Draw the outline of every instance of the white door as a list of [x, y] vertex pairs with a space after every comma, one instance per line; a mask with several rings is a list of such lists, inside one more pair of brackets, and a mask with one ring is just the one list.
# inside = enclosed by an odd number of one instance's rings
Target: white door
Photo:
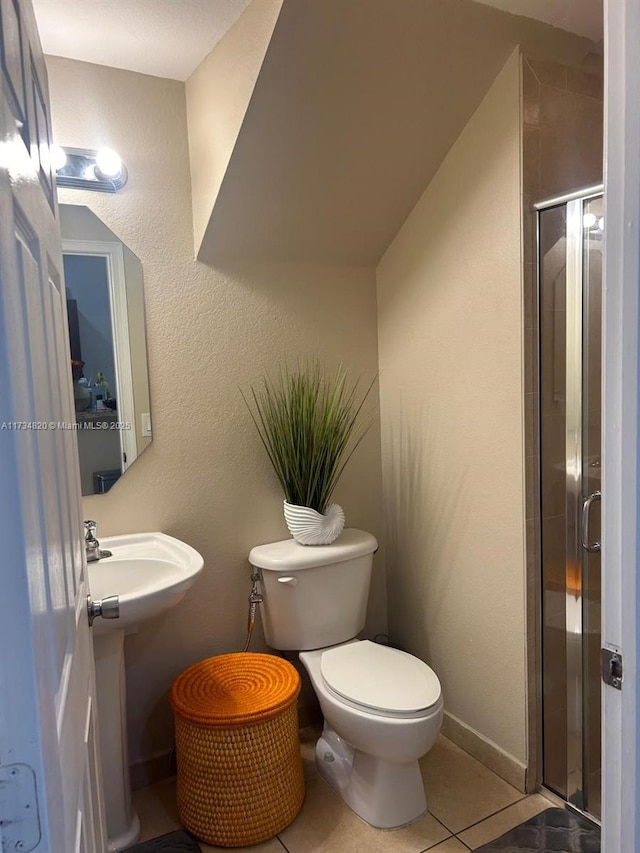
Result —
[[65, 296], [55, 186], [49, 161], [50, 123], [46, 70], [29, 0], [0, 0], [0, 641], [0, 850], [24, 853], [104, 853], [104, 822], [97, 750], [94, 665], [87, 616], [87, 578], [83, 553], [79, 471], [75, 433], [59, 427], [74, 420]]
[[640, 631], [640, 530], [638, 513], [640, 509], [640, 390], [639, 355], [640, 331], [640, 4], [635, 0], [605, 0], [606, 95], [605, 100], [605, 236], [603, 392], [603, 526], [602, 534], [603, 610], [602, 642], [605, 649], [622, 654], [622, 689], [612, 686], [603, 687], [603, 853], [634, 853], [640, 849], [640, 683], [638, 678]]

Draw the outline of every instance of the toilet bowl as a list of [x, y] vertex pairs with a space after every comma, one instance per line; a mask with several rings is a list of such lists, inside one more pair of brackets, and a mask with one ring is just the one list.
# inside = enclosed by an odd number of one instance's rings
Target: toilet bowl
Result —
[[376, 540], [370, 533], [347, 528], [332, 545], [311, 547], [301, 545], [292, 539], [254, 547], [249, 556], [250, 563], [261, 573], [263, 596], [261, 607], [266, 642], [276, 650], [297, 650], [320, 703], [325, 722], [323, 732], [316, 746], [316, 763], [320, 774], [361, 818], [377, 828], [394, 828], [417, 820], [426, 810], [424, 787], [418, 761], [433, 746], [442, 722], [443, 704], [440, 683], [435, 673], [421, 660], [398, 649], [356, 638], [364, 626]]
[[330, 649], [301, 652], [299, 657], [307, 671], [319, 701], [325, 722], [323, 733], [316, 746], [316, 762], [319, 773], [357, 814], [372, 825], [381, 828], [399, 827], [419, 818], [426, 810], [425, 793], [418, 761], [433, 746], [442, 724], [443, 706], [440, 684], [432, 670], [416, 658], [396, 649], [364, 641], [353, 641]]

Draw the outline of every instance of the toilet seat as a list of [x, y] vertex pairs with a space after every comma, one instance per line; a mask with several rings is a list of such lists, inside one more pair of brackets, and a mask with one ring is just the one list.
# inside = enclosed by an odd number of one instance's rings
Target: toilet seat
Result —
[[382, 716], [409, 718], [422, 716], [441, 700], [441, 686], [436, 674], [421, 660], [405, 652], [386, 646], [365, 640], [331, 648], [324, 652], [321, 659], [321, 673], [326, 686], [336, 697], [357, 708]]

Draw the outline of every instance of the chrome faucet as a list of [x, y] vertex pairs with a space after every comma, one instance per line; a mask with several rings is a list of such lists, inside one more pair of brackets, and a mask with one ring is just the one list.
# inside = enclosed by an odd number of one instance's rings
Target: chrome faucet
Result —
[[111, 551], [100, 549], [100, 544], [96, 536], [97, 526], [95, 521], [91, 520], [84, 521], [85, 535], [85, 549], [87, 562], [94, 562], [104, 558], [113, 556]]

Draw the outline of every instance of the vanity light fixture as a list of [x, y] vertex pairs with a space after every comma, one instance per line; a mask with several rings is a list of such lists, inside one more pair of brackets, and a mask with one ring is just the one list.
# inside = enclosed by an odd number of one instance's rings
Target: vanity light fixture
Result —
[[67, 156], [64, 149], [60, 146], [52, 145], [50, 149], [50, 159], [52, 167], [57, 173], [64, 168], [67, 162]]
[[106, 192], [116, 192], [124, 187], [128, 178], [127, 169], [119, 155], [113, 150], [106, 148], [95, 150], [56, 146], [51, 147], [52, 164], [56, 170], [56, 186]]

